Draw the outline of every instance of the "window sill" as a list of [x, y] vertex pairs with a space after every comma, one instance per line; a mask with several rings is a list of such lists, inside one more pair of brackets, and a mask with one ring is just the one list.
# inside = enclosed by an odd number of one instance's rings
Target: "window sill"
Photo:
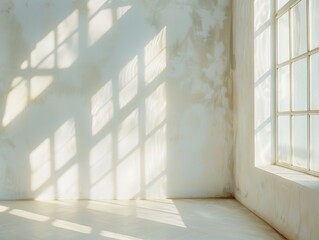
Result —
[[277, 176], [296, 183], [304, 187], [319, 191], [319, 177], [317, 177], [307, 174], [290, 169], [286, 168], [276, 165], [270, 165], [268, 166], [262, 166], [256, 167], [259, 169], [266, 172]]

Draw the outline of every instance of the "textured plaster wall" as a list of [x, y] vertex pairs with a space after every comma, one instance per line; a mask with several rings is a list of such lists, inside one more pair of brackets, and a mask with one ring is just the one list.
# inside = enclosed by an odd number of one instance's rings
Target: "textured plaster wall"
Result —
[[273, 17], [274, 1], [270, 0], [233, 0], [234, 59], [237, 67], [234, 72], [234, 138], [235, 142], [234, 151], [234, 168], [235, 180], [234, 193], [236, 198], [246, 206], [269, 223], [289, 239], [318, 239], [319, 233], [318, 225], [319, 219], [319, 183], [318, 178], [275, 166], [270, 166], [274, 161], [274, 138], [273, 95], [274, 71], [273, 67], [274, 29]]
[[229, 69], [230, 43], [230, 3], [226, 0], [158, 0], [154, 1], [140, 0], [77, 0], [1, 0], [0, 8], [0, 199], [43, 198], [85, 198], [98, 199], [125, 198], [204, 197], [229, 196], [232, 191], [232, 96]]

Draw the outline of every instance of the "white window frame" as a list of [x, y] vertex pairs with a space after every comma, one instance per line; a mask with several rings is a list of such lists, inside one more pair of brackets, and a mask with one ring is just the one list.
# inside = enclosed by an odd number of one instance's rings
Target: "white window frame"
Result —
[[[319, 177], [319, 171], [311, 170], [310, 167], [310, 146], [310, 117], [314, 115], [319, 115], [319, 110], [310, 110], [310, 96], [311, 92], [310, 85], [310, 57], [315, 54], [319, 52], [319, 47], [310, 50], [310, 33], [309, 0], [290, 0], [283, 6], [277, 10], [277, 4], [279, 0], [277, 0], [275, 6], [275, 59], [276, 57], [275, 64], [275, 102], [274, 100], [275, 108], [274, 106], [275, 112], [275, 164], [295, 170], [309, 174], [314, 175]], [[292, 57], [292, 44], [291, 9], [295, 6], [302, 1], [306, 1], [307, 30], [307, 47], [306, 52], [296, 57]], [[292, 64], [297, 61], [303, 59], [307, 59], [307, 110], [303, 111], [296, 111], [292, 110], [292, 103], [293, 95], [292, 86], [293, 82], [292, 77]], [[304, 116], [307, 115], [307, 168], [298, 167], [293, 165], [293, 116]], [[290, 126], [290, 162], [288, 163], [283, 162], [278, 159], [278, 118], [281, 116], [289, 116]], [[278, 63], [278, 38], [277, 40], [278, 19], [282, 16], [288, 12], [289, 19], [289, 59], [279, 64]], [[289, 91], [290, 103], [290, 107], [289, 111], [281, 112], [278, 111], [278, 83], [278, 69], [284, 66], [289, 66], [289, 83], [290, 87]]]

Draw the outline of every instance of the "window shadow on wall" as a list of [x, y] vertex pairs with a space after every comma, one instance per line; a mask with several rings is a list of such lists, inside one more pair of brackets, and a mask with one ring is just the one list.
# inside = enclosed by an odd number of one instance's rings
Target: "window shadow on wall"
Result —
[[[165, 197], [166, 169], [166, 95], [167, 87], [164, 75], [166, 67], [166, 26], [148, 26], [143, 23], [143, 9], [133, 1], [82, 1], [61, 3], [47, 2], [43, 3], [15, 6], [8, 4], [5, 29], [8, 34], [7, 45], [11, 46], [6, 61], [7, 72], [3, 73], [2, 95], [1, 118], [1, 128], [2, 134], [4, 167], [1, 173], [3, 177], [2, 192], [9, 198], [90, 198], [99, 199], [124, 198]], [[43, 8], [45, 12], [34, 14], [38, 8]], [[13, 43], [10, 38], [17, 39]]]
[[212, 1], [190, 2], [168, 1], [152, 2], [123, 0], [59, 1], [6, 1], [1, 24], [6, 37], [0, 66], [3, 82], [1, 89], [3, 99], [0, 109], [1, 140], [0, 161], [0, 197], [12, 199], [30, 198], [43, 199], [79, 198], [102, 199], [159, 198], [185, 196], [209, 197], [214, 196], [230, 196], [232, 187], [231, 144], [232, 135], [231, 92], [231, 79], [228, 72], [230, 49], [230, 19], [227, 15], [230, 9], [227, 1]]
[[274, 11], [275, 5], [274, 1], [266, 0], [254, 0], [254, 64], [255, 62], [254, 71], [254, 84], [255, 118], [255, 166], [268, 165], [274, 163], [274, 151], [275, 147], [274, 140], [274, 119], [275, 98], [274, 87], [275, 82], [274, 78], [275, 70], [274, 48], [275, 50], [274, 33]]

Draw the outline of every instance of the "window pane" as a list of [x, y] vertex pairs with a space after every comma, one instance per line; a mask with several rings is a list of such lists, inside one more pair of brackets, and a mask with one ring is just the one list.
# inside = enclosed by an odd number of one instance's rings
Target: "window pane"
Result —
[[319, 171], [319, 115], [314, 115], [316, 116], [311, 116], [310, 121], [311, 130], [310, 131], [310, 138], [311, 150], [310, 154], [311, 158], [311, 162], [310, 166], [311, 170]]
[[317, 47], [319, 47], [319, 0], [310, 0], [310, 40], [310, 48], [313, 49]]
[[278, 128], [277, 135], [278, 133], [277, 139], [278, 143], [277, 145], [278, 157], [278, 161], [281, 162], [290, 163], [290, 116], [281, 116], [279, 117], [278, 118]]
[[319, 53], [316, 54], [311, 56], [310, 60], [311, 62], [311, 70], [310, 75], [311, 87], [311, 95], [310, 99], [311, 109], [316, 110], [318, 110], [319, 108]]
[[293, 136], [292, 146], [293, 154], [293, 165], [298, 167], [307, 168], [307, 116], [294, 116], [292, 119], [293, 126], [292, 130]]
[[288, 65], [278, 69], [278, 94], [278, 110], [279, 112], [286, 111], [290, 111], [290, 69], [289, 65]]
[[307, 59], [305, 58], [296, 62], [292, 65], [293, 70], [292, 74], [293, 88], [293, 110], [298, 111], [303, 110], [307, 110]]
[[277, 37], [278, 49], [277, 53], [278, 55], [277, 57], [278, 63], [281, 63], [288, 60], [289, 58], [289, 18], [288, 13], [287, 13], [278, 19], [278, 32]]
[[307, 48], [307, 27], [306, 6], [306, 0], [301, 0], [296, 6], [292, 8], [292, 25], [291, 23], [292, 31], [292, 56], [294, 57], [306, 52]]
[[289, 0], [277, 0], [277, 10], [278, 10], [286, 4]]

